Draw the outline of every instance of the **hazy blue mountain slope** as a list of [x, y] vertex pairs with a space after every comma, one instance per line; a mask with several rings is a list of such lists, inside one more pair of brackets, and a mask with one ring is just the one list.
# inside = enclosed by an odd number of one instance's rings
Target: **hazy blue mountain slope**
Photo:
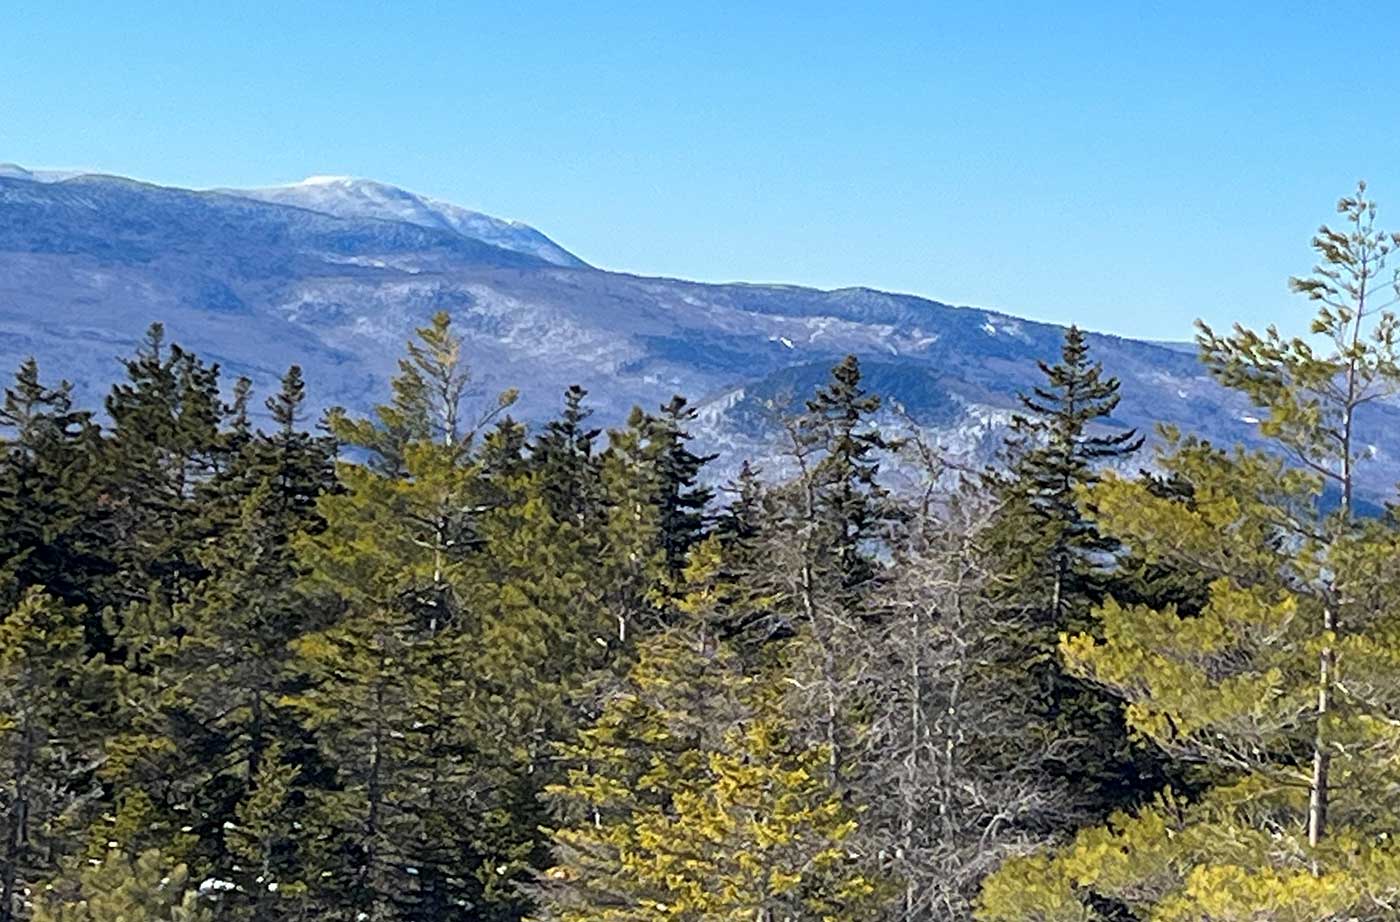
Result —
[[[982, 459], [992, 450], [1019, 392], [1039, 379], [1035, 361], [1056, 355], [1062, 330], [996, 313], [862, 288], [825, 291], [778, 285], [710, 285], [600, 271], [485, 242], [415, 213], [402, 220], [376, 214], [335, 214], [236, 194], [169, 189], [112, 177], [30, 178], [13, 167], [0, 172], [0, 363], [9, 368], [34, 353], [48, 375], [70, 377], [93, 402], [120, 371], [116, 357], [129, 351], [152, 320], [164, 321], [172, 338], [269, 389], [289, 363], [304, 364], [316, 408], [338, 403], [362, 410], [381, 397], [405, 339], [437, 309], [449, 310], [466, 338], [482, 394], [512, 385], [523, 390], [518, 416], [535, 421], [552, 413], [569, 383], [585, 385], [603, 423], [618, 422], [633, 403], [656, 405], [678, 391], [702, 406], [703, 438], [732, 464], [747, 454], [770, 460], [781, 432], [772, 415], [788, 399], [799, 401], [837, 358], [851, 351], [863, 357], [873, 386], [893, 399], [888, 426], [916, 423], [955, 454]], [[1229, 444], [1249, 436], [1250, 407], [1208, 381], [1189, 350], [1109, 336], [1093, 336], [1091, 344], [1110, 372], [1123, 379], [1124, 400], [1113, 424], [1145, 428], [1166, 421]], [[1369, 466], [1370, 488], [1378, 493], [1400, 478], [1400, 414], [1389, 406], [1376, 408], [1364, 429], [1379, 463]]]

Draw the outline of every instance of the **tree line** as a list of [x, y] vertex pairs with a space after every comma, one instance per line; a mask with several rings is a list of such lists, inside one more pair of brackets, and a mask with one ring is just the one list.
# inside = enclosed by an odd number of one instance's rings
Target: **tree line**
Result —
[[[716, 489], [692, 437], [697, 411], [681, 396], [605, 431], [593, 424], [585, 390], [569, 388], [556, 418], [531, 428], [512, 417], [513, 391], [479, 401], [448, 314], [439, 314], [409, 342], [386, 402], [365, 418], [334, 410], [312, 426], [300, 369], [290, 368], [256, 426], [252, 388], [151, 330], [96, 415], [24, 362], [0, 412], [0, 922], [448, 922], [831, 922], [1392, 919], [1400, 902], [1400, 521], [1357, 513], [1357, 469], [1375, 454], [1357, 435], [1357, 418], [1400, 387], [1386, 260], [1400, 237], [1379, 230], [1363, 185], [1314, 240], [1319, 264], [1291, 285], [1318, 309], [1308, 338], [1199, 325], [1200, 356], [1211, 376], [1260, 408], [1262, 449], [1228, 448], [1164, 429], [1146, 457], [1141, 435], [1114, 423], [1119, 390], [1075, 327], [1021, 404], [997, 461], [985, 470], [956, 470], [918, 430], [894, 431], [851, 355], [805, 401], [781, 410], [783, 479], [749, 465]], [[895, 461], [922, 474], [924, 489], [891, 492], [881, 471]]]

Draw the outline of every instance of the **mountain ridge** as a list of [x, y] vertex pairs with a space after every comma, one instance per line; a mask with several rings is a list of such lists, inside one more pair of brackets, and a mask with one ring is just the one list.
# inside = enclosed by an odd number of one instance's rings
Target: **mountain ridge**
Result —
[[[438, 309], [452, 314], [483, 393], [520, 386], [519, 417], [533, 423], [552, 415], [570, 383], [587, 387], [602, 424], [619, 423], [632, 405], [654, 406], [681, 392], [702, 408], [704, 447], [723, 453], [721, 476], [746, 454], [777, 465], [779, 430], [770, 419], [779, 399], [848, 352], [860, 356], [890, 391], [886, 426], [909, 425], [896, 407], [917, 408], [928, 435], [954, 455], [983, 460], [994, 450], [1018, 394], [1037, 383], [1037, 361], [1054, 359], [1063, 328], [996, 311], [860, 286], [823, 290], [785, 284], [711, 284], [566, 265], [438, 227], [377, 215], [341, 215], [224, 191], [183, 189], [92, 175], [47, 182], [0, 174], [0, 361], [13, 369], [27, 354], [37, 354], [46, 375], [73, 378], [90, 403], [120, 371], [114, 357], [135, 345], [150, 321], [164, 321], [170, 338], [250, 378], [265, 393], [288, 364], [303, 364], [315, 409], [337, 404], [361, 411], [382, 398], [404, 341]], [[1228, 444], [1253, 439], [1247, 403], [1216, 386], [1186, 347], [1095, 333], [1089, 338], [1096, 357], [1123, 382], [1123, 401], [1111, 424], [1151, 430], [1161, 422]], [[1376, 489], [1400, 479], [1400, 412], [1377, 406], [1367, 426], [1380, 464], [1372, 465]]]

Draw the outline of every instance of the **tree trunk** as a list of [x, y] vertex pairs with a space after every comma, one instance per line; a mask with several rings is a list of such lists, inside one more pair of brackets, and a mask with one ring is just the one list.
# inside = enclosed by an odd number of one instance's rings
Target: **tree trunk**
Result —
[[[1319, 675], [1315, 730], [1314, 735], [1312, 772], [1309, 789], [1308, 834], [1309, 846], [1316, 847], [1326, 834], [1326, 829], [1329, 803], [1329, 775], [1331, 755], [1327, 748], [1323, 725], [1330, 708], [1330, 690], [1335, 668], [1335, 654], [1329, 642], [1322, 649], [1319, 659]], [[1324, 631], [1335, 632], [1336, 622], [1333, 607], [1329, 604], [1324, 611]]]
[[3, 868], [0, 868], [3, 878], [0, 882], [0, 922], [11, 922], [14, 918], [14, 904], [21, 864], [27, 856], [29, 845], [28, 831], [29, 815], [29, 783], [32, 770], [35, 744], [33, 728], [26, 719], [19, 756], [15, 765], [15, 799], [10, 811], [11, 819], [7, 837]]

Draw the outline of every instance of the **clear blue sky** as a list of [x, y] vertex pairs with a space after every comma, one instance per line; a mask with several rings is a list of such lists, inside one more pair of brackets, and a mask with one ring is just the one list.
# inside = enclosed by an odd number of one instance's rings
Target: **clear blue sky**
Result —
[[589, 261], [607, 268], [708, 280], [785, 281], [827, 287], [862, 284], [1136, 336], [1187, 338], [1194, 317], [1301, 327], [1306, 310], [1284, 287], [1287, 275], [1309, 267], [1308, 236], [1361, 176], [1400, 228], [1400, 119], [1395, 74], [1400, 7], [1382, 3], [883, 3], [873, 12], [856, 3], [185, 3], [9, 1], [0, 15], [0, 158], [31, 166], [82, 167], [191, 186], [272, 184], [322, 172], [373, 177], [537, 226]]

